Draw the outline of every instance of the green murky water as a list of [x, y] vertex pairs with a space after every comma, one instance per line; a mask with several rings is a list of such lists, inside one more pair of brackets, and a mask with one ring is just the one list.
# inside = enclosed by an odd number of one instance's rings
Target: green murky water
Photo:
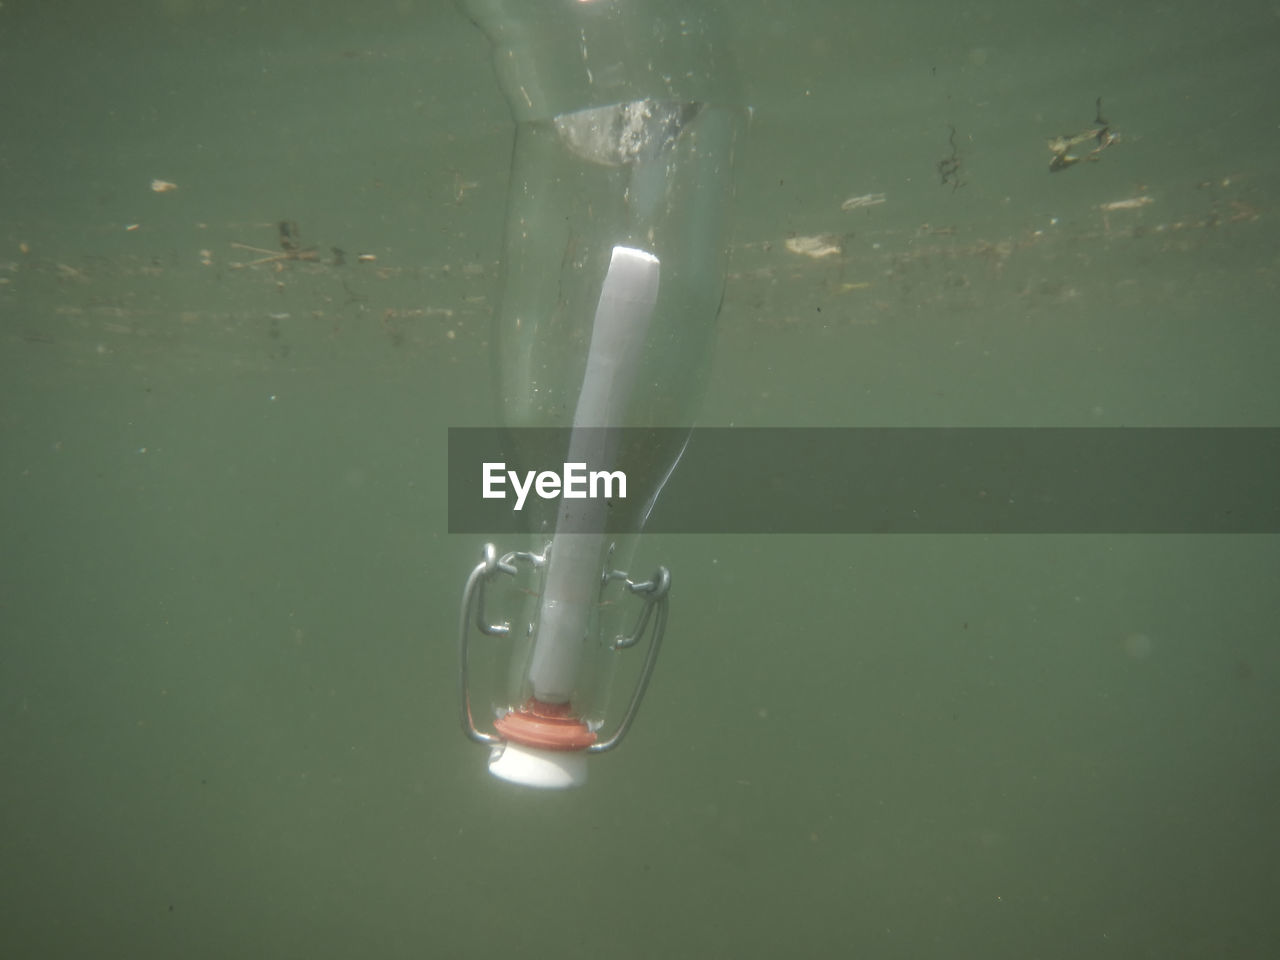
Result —
[[[456, 727], [455, 606], [480, 542], [445, 534], [445, 429], [489, 422], [489, 340], [512, 130], [481, 34], [447, 3], [275, 4], [268, 11], [215, 0], [43, 5], [0, 5], [0, 731], [4, 941], [10, 956], [1040, 957], [1264, 957], [1275, 947], [1274, 868], [1280, 547], [1274, 537], [665, 537], [643, 547], [676, 574], [667, 647], [637, 726], [621, 751], [593, 761], [590, 785], [574, 794], [531, 795], [493, 780]], [[733, 4], [732, 34], [755, 117], [740, 162], [732, 264], [704, 422], [756, 426], [1268, 426], [1280, 424], [1275, 90], [1280, 19], [1264, 4], [930, 4], [904, 14], [892, 3]], [[1120, 139], [1093, 161], [1051, 174], [1046, 139], [1090, 127], [1097, 97]], [[834, 252], [817, 259], [787, 248], [807, 236]], [[307, 254], [284, 257], [281, 221]]]

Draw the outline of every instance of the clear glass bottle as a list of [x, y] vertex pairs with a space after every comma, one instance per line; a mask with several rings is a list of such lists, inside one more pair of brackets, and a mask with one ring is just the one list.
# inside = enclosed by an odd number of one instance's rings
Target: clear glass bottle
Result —
[[628, 498], [610, 505], [607, 518], [582, 514], [580, 505], [530, 503], [532, 545], [521, 556], [536, 557], [539, 582], [526, 629], [515, 630], [512, 677], [497, 707], [499, 740], [520, 742], [519, 713], [567, 718], [589, 732], [554, 750], [597, 749], [607, 698], [604, 687], [625, 637], [632, 637], [639, 606], [618, 602], [644, 517], [681, 452], [683, 431], [613, 434], [618, 427], [692, 428], [707, 380], [717, 316], [723, 292], [734, 150], [745, 115], [726, 46], [711, 5], [663, 0], [465, 0], [462, 6], [493, 42], [497, 74], [516, 121], [500, 297], [495, 319], [496, 392], [501, 422], [508, 427], [572, 428], [566, 450], [540, 447], [548, 432], [515, 432], [522, 459], [545, 464], [607, 448], [611, 462], [628, 473]]

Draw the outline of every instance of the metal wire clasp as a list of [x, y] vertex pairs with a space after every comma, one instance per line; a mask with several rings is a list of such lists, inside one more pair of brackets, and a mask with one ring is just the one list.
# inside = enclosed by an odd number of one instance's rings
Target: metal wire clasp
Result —
[[[536, 571], [547, 564], [547, 555], [523, 551], [510, 552], [499, 557], [495, 544], [486, 543], [483, 548], [483, 559], [468, 575], [461, 602], [459, 621], [459, 683], [462, 730], [468, 738], [480, 744], [495, 746], [504, 742], [502, 737], [480, 730], [475, 724], [471, 708], [469, 684], [470, 678], [469, 651], [472, 620], [476, 630], [486, 636], [503, 638], [510, 637], [512, 626], [509, 622], [491, 623], [485, 611], [486, 590], [503, 574], [513, 577], [519, 573], [519, 564], [527, 564]], [[633, 628], [626, 634], [615, 637], [610, 644], [612, 650], [621, 651], [634, 647], [648, 634], [650, 639], [646, 656], [629, 703], [613, 734], [585, 748], [586, 753], [601, 753], [617, 747], [632, 724], [653, 672], [666, 628], [671, 577], [666, 567], [660, 566], [648, 581], [633, 581], [626, 572], [610, 570], [602, 578], [602, 587], [609, 582], [621, 581], [629, 592], [642, 598], [642, 606]]]

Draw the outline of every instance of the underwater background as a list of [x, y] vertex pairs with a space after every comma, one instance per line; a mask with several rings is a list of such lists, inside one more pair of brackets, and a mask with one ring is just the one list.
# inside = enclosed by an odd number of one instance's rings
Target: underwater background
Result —
[[[650, 536], [640, 553], [675, 576], [666, 645], [635, 729], [576, 792], [534, 793], [494, 780], [458, 728], [456, 626], [461, 589], [483, 539], [446, 533], [446, 429], [491, 422], [491, 335], [513, 128], [481, 33], [450, 2], [5, 1], [0, 7], [0, 928], [8, 957], [687, 957], [1262, 958], [1276, 955], [1280, 818], [1280, 544], [1275, 536]], [[871, 3], [747, 0], [724, 8], [753, 118], [740, 151], [729, 278], [701, 423], [729, 426], [1270, 427], [1280, 425], [1278, 8], [1262, 2]], [[1054, 171], [1050, 139], [1092, 129], [1100, 110], [1119, 138], [1093, 160]]]

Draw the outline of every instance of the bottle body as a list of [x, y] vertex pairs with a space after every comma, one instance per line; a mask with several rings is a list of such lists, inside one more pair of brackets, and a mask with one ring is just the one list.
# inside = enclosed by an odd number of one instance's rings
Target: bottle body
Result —
[[559, 449], [546, 448], [547, 432], [515, 433], [514, 454], [530, 467], [556, 465], [589, 448], [628, 476], [628, 496], [586, 515], [566, 502], [529, 505], [530, 552], [544, 558], [516, 652], [502, 710], [528, 709], [549, 717], [568, 710], [594, 730], [602, 721], [607, 697], [601, 692], [640, 608], [624, 602], [638, 531], [683, 448], [680, 431], [665, 432], [661, 439], [587, 440], [587, 432], [626, 427], [692, 428], [706, 384], [725, 277], [734, 149], [746, 116], [713, 11], [686, 0], [464, 0], [463, 7], [493, 41], [496, 70], [516, 123], [494, 341], [497, 414], [507, 428], [564, 428]]

